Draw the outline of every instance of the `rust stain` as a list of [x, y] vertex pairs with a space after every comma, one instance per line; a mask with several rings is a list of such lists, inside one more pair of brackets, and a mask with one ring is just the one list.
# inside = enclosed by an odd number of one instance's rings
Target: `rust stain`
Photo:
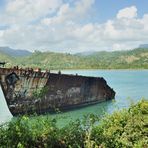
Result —
[[79, 107], [96, 103], [112, 99], [115, 97], [115, 93], [113, 89], [109, 87], [104, 79], [99, 77], [87, 77], [76, 75], [66, 75], [61, 73], [57, 74], [51, 73], [47, 71], [42, 73], [41, 69], [34, 70], [31, 68], [24, 69], [17, 67], [11, 68], [0, 68], [0, 81], [7, 103], [10, 110], [13, 115], [28, 113], [44, 113], [48, 112], [53, 111], [57, 108], [61, 109], [61, 110], [74, 108], [75, 107]]

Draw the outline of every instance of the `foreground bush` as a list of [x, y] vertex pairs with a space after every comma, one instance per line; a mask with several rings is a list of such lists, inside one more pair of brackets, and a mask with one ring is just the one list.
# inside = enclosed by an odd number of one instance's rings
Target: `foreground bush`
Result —
[[141, 148], [147, 148], [148, 146], [148, 101], [142, 101], [135, 105], [133, 105], [127, 110], [123, 110], [119, 112], [115, 112], [114, 114], [104, 118], [98, 126], [94, 127], [91, 133], [91, 137], [92, 139], [95, 143], [95, 145], [100, 145], [103, 147], [108, 147], [112, 148], [117, 147], [121, 147], [134, 148], [132, 147]]
[[0, 132], [0, 146], [5, 147], [21, 147], [19, 148], [28, 147], [46, 147], [47, 145], [50, 147], [54, 146], [58, 143], [57, 141], [58, 139], [56, 134], [58, 131], [56, 127], [55, 121], [47, 117], [47, 118], [40, 117], [35, 119], [31, 119], [28, 117], [24, 116], [16, 119], [15, 119], [9, 123], [8, 124], [8, 125], [1, 127]]
[[128, 109], [113, 113], [114, 114], [106, 116], [100, 120], [98, 116], [93, 115], [85, 116], [83, 120], [79, 120], [70, 123], [64, 127], [61, 128], [57, 127], [55, 119], [52, 119], [48, 116], [44, 116], [46, 117], [41, 116], [33, 118], [25, 116], [14, 119], [10, 122], [0, 127], [0, 147], [5, 148], [42, 148], [46, 147], [53, 148], [77, 148], [81, 147], [92, 148], [112, 148], [116, 147], [120, 148], [124, 147], [131, 148], [135, 147], [136, 148], [148, 148], [148, 101], [143, 100], [135, 105], [133, 105]]

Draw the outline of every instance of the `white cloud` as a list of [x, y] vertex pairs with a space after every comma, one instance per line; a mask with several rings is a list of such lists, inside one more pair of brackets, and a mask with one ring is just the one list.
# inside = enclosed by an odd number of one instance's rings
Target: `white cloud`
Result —
[[[132, 44], [128, 43], [124, 44], [125, 43], [116, 43], [112, 45], [112, 50], [114, 51], [123, 50], [132, 48], [132, 45], [134, 49], [134, 46]], [[129, 48], [129, 47], [130, 47], [131, 48]]]
[[81, 0], [76, 3], [76, 7], [75, 12], [78, 14], [82, 14], [80, 15], [84, 14], [84, 16], [89, 9], [90, 9], [93, 4], [94, 4], [95, 0]]
[[64, 23], [74, 22], [72, 21], [76, 22], [85, 17], [87, 16], [85, 15], [88, 15], [89, 10], [92, 6], [94, 4], [95, 0], [79, 0], [81, 1], [76, 1], [73, 7], [68, 3], [61, 5], [61, 6], [56, 16], [44, 18], [42, 21], [43, 24], [48, 25], [61, 25], [62, 23], [66, 24]]
[[119, 19], [124, 18], [128, 18], [129, 19], [137, 17], [137, 8], [134, 6], [130, 6], [132, 7], [129, 7], [122, 9], [118, 12], [117, 17]]
[[[89, 10], [93, 9], [94, 0], [79, 0], [73, 1], [72, 6], [69, 2], [65, 3], [60, 0], [35, 0], [35, 4], [33, 0], [10, 0], [6, 7], [5, 14], [1, 14], [0, 15], [1, 19], [3, 15], [6, 17], [4, 23], [5, 25], [6, 21], [10, 27], [0, 30], [0, 45], [7, 45], [14, 48], [31, 49], [51, 50], [56, 51], [75, 52], [95, 50], [114, 50], [134, 48], [138, 46], [139, 44], [148, 42], [148, 14], [144, 14], [142, 18], [138, 18], [137, 13], [137, 8], [134, 6], [128, 7], [119, 11], [115, 18], [107, 21], [101, 24], [96, 22], [86, 21], [88, 15], [91, 15]], [[39, 20], [34, 24], [27, 22], [37, 20]], [[46, 1], [51, 2], [49, 5]], [[24, 7], [24, 10], [20, 9]], [[10, 16], [7, 14], [11, 14]]]
[[54, 12], [59, 8], [62, 3], [62, 0], [8, 0], [8, 2], [5, 9], [2, 16], [1, 14], [0, 17], [0, 21], [6, 24], [12, 24], [27, 23], [35, 20], [40, 18], [41, 17], [45, 17], [45, 16], [50, 14]]

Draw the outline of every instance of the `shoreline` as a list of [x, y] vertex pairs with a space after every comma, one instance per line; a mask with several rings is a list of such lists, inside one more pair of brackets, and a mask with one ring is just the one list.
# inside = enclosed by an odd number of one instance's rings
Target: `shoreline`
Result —
[[[95, 70], [93, 71], [98, 70], [111, 71], [148, 71], [148, 69], [60, 69], [60, 71], [72, 71], [76, 70], [80, 71], [84, 71]], [[59, 71], [59, 69], [55, 70], [49, 70], [52, 71]]]
[[[58, 68], [60, 69], [48, 69], [51, 71], [66, 71], [77, 70], [81, 70], [81, 71], [85, 70], [83, 71], [88, 70], [101, 70], [112, 71], [116, 71], [120, 70], [127, 71], [125, 70], [132, 71], [136, 70], [139, 71], [147, 71], [148, 69], [148, 68], [68, 68], [62, 69]], [[48, 70], [41, 67], [37, 67], [39, 68], [43, 71], [45, 71]], [[7, 68], [13, 68], [11, 67], [4, 67]], [[24, 69], [27, 68], [25, 67], [21, 67]], [[31, 67], [27, 67], [28, 68], [32, 68]], [[36, 68], [34, 68], [32, 67], [34, 69]]]

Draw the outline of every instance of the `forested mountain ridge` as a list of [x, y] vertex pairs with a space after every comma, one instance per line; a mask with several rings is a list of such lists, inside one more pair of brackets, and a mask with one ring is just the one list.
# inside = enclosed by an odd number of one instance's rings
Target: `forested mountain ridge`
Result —
[[136, 48], [138, 49], [124, 51], [120, 51], [106, 52], [108, 51], [95, 52], [89, 55], [82, 55], [77, 54], [73, 55], [73, 54], [64, 53], [44, 52], [36, 51], [32, 54], [28, 56], [22, 57], [13, 57], [6, 54], [0, 52], [0, 61], [5, 61], [7, 62], [7, 66], [12, 66], [17, 65], [23, 67], [31, 67], [35, 68], [39, 67], [43, 69], [148, 69], [148, 49]]
[[9, 47], [5, 46], [6, 47], [0, 47], [0, 53], [3, 53], [13, 57], [19, 57], [28, 56], [32, 54], [33, 53], [27, 50], [13, 49]]

